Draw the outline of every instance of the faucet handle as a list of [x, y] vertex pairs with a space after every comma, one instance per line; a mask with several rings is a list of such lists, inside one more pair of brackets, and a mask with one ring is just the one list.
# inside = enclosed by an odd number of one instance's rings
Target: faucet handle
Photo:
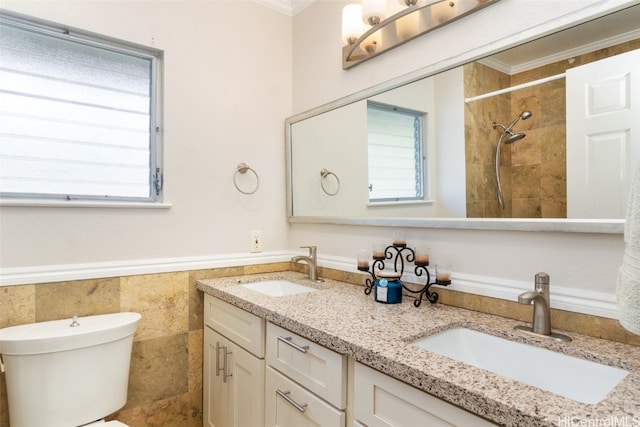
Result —
[[316, 256], [317, 246], [313, 245], [311, 246], [302, 246], [299, 248], [305, 248], [309, 249], [309, 255], [312, 256]]
[[545, 293], [548, 298], [550, 278], [548, 274], [543, 272], [540, 272], [535, 275], [535, 290], [541, 292]]

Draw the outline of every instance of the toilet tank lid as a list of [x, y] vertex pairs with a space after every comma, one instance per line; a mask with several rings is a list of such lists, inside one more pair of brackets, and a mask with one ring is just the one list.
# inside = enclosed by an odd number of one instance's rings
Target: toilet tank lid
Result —
[[71, 327], [72, 319], [55, 320], [9, 327], [0, 330], [0, 354], [7, 355], [18, 355], [39, 354], [71, 350], [97, 345], [121, 339], [133, 334], [141, 317], [140, 313], [127, 312], [78, 317], [79, 326]]

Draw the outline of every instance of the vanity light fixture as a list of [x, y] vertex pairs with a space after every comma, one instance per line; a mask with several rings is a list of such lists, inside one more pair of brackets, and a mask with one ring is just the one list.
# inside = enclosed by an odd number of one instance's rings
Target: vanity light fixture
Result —
[[342, 39], [345, 44], [343, 48], [343, 69], [347, 69], [426, 33], [477, 11], [500, 0], [361, 0], [362, 4], [356, 3], [348, 4], [343, 8], [342, 19]]

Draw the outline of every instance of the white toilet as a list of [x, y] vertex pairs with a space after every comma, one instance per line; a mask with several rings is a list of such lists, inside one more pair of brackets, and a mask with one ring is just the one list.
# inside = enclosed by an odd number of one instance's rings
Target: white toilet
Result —
[[102, 418], [122, 408], [126, 404], [131, 352], [134, 332], [141, 317], [138, 313], [126, 312], [28, 324], [0, 329], [0, 351], [6, 374], [10, 427], [73, 427], [77, 426], [122, 427], [126, 425], [117, 421], [105, 422]]

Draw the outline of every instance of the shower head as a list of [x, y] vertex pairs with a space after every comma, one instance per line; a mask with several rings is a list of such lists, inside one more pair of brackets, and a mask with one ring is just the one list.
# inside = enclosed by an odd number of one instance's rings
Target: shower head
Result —
[[510, 136], [503, 142], [506, 144], [511, 144], [525, 137], [527, 135], [524, 133], [514, 133], [511, 131], [503, 133], [506, 135], [508, 134]]
[[504, 210], [505, 206], [500, 179], [500, 156], [502, 143], [511, 144], [525, 137], [525, 133], [514, 133], [512, 129], [513, 127], [520, 119], [525, 120], [531, 117], [532, 113], [528, 110], [524, 110], [507, 126], [494, 122], [493, 123], [493, 129], [502, 128], [502, 133], [498, 140], [496, 151], [495, 163], [497, 187], [498, 200], [501, 208]]
[[511, 133], [513, 127], [520, 119], [525, 120], [529, 119], [532, 115], [531, 111], [527, 110], [524, 110], [508, 125], [504, 131], [510, 133]]
[[527, 136], [523, 133], [514, 133], [512, 129], [515, 124], [520, 120], [525, 120], [529, 119], [532, 115], [531, 111], [527, 110], [523, 110], [507, 127], [502, 124], [494, 122], [493, 124], [493, 128], [502, 127], [503, 131], [501, 138], [508, 136], [505, 141], [505, 144], [510, 144], [515, 142]]

